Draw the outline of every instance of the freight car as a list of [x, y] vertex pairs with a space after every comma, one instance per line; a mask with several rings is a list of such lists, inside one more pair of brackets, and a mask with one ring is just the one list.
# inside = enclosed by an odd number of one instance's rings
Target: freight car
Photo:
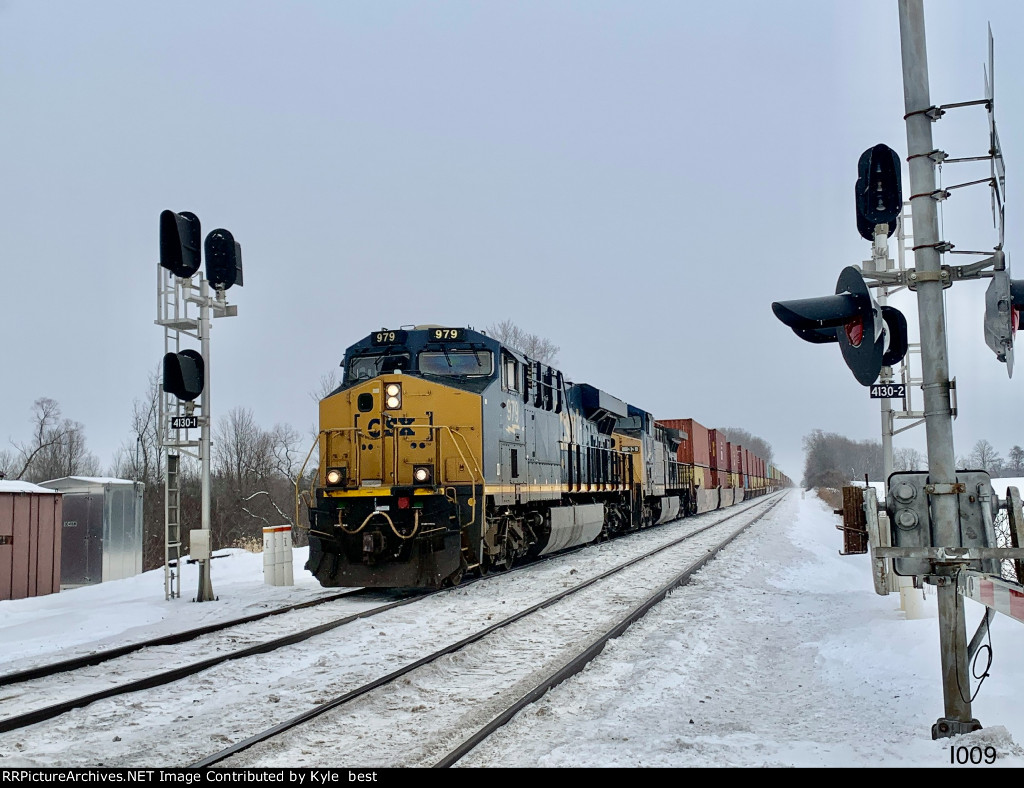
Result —
[[469, 327], [420, 326], [375, 331], [345, 351], [342, 384], [319, 402], [319, 468], [308, 498], [310, 523], [308, 568], [324, 586], [436, 587], [458, 583], [466, 571], [479, 574], [507, 569], [517, 562], [729, 504], [767, 491], [777, 484], [761, 465], [761, 475], [730, 470], [728, 441], [691, 420], [656, 421], [650, 413], [587, 384], [568, 382], [560, 371]]

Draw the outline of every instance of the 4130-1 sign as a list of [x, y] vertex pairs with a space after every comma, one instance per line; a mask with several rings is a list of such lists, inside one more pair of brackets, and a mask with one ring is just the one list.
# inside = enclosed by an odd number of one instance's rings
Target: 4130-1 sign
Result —
[[181, 429], [198, 428], [198, 416], [175, 416], [171, 418], [170, 429]]
[[904, 398], [906, 391], [906, 384], [875, 384], [870, 387], [870, 398]]

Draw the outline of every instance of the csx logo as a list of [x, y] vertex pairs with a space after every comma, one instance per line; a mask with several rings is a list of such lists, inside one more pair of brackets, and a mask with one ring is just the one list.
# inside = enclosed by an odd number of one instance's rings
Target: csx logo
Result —
[[[397, 418], [386, 416], [384, 422], [384, 429], [383, 434], [386, 436], [394, 436], [396, 426], [398, 429], [397, 435], [401, 436], [415, 437], [415, 430], [410, 426], [414, 423], [415, 419], [410, 417], [399, 417]], [[367, 434], [370, 438], [377, 439], [381, 437], [381, 420], [378, 418], [373, 418], [366, 425]]]

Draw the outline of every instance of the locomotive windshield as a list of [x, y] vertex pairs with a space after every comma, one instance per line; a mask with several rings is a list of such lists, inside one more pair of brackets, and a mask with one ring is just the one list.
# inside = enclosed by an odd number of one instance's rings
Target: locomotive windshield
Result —
[[365, 355], [352, 358], [349, 363], [347, 381], [352, 382], [373, 378], [380, 374], [397, 370], [408, 371], [411, 361], [411, 355], [407, 352], [393, 352], [392, 353]]
[[490, 376], [493, 371], [493, 357], [491, 351], [481, 350], [450, 350], [446, 349], [441, 351], [423, 351], [418, 356], [418, 367], [420, 372], [425, 375], [466, 376]]

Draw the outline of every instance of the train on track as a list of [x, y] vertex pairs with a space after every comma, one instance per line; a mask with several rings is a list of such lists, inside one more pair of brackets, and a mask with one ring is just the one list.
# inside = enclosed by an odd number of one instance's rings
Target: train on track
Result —
[[465, 573], [502, 571], [521, 561], [735, 503], [789, 485], [789, 479], [772, 465], [693, 419], [655, 419], [652, 414], [590, 385], [567, 381], [560, 371], [472, 328], [433, 326], [375, 331], [345, 351], [342, 384], [319, 402], [319, 467], [308, 498], [310, 530], [307, 568], [326, 587], [439, 587], [458, 583]]

